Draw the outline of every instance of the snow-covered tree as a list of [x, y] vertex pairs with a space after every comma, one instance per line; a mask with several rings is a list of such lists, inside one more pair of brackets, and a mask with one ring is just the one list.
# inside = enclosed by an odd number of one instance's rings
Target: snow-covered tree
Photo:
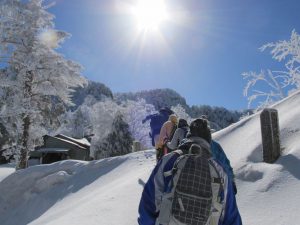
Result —
[[289, 85], [293, 88], [299, 89], [300, 87], [300, 35], [294, 30], [293, 29], [290, 40], [286, 41], [281, 41], [273, 43], [269, 43], [261, 47], [261, 51], [265, 51], [267, 49], [271, 49], [272, 58], [279, 62], [284, 62], [286, 70], [284, 71], [274, 71], [274, 73], [276, 73], [280, 75], [281, 79], [283, 79], [283, 85], [287, 86]]
[[154, 106], [146, 103], [145, 100], [141, 99], [137, 101], [128, 101], [118, 104], [112, 100], [107, 98], [102, 101], [98, 101], [92, 96], [87, 96], [83, 104], [79, 106], [79, 108], [73, 112], [69, 111], [60, 118], [61, 126], [58, 130], [55, 131], [55, 134], [60, 133], [74, 137], [82, 138], [85, 135], [94, 134], [91, 147], [92, 157], [96, 155], [102, 155], [103, 147], [103, 142], [112, 131], [113, 121], [117, 114], [122, 114], [124, 120], [129, 126], [129, 131], [134, 139], [140, 141], [143, 146], [147, 147], [151, 146], [149, 135], [149, 124], [143, 124], [142, 121], [146, 116], [155, 112]]
[[155, 107], [156, 111], [163, 107], [168, 107], [170, 108], [179, 104], [185, 108], [188, 108], [185, 98], [184, 98], [174, 90], [166, 88], [167, 89], [155, 89], [133, 93], [118, 93], [114, 95], [115, 99], [121, 102], [122, 101], [131, 100], [136, 101], [139, 99], [145, 99], [146, 103], [151, 104]]
[[11, 0], [2, 0], [0, 3], [0, 56], [1, 62], [6, 68], [0, 78], [0, 85], [6, 92], [1, 111], [1, 116], [5, 123], [8, 131], [15, 130], [16, 142], [20, 151], [19, 158], [18, 168], [25, 168], [29, 151], [33, 148], [47, 131], [45, 124], [52, 125], [45, 120], [53, 119], [53, 114], [48, 114], [50, 117], [45, 117], [43, 113], [52, 108], [54, 103], [53, 98], [61, 104], [71, 104], [71, 96], [72, 88], [79, 86], [85, 83], [85, 79], [80, 75], [81, 70], [81, 66], [74, 62], [66, 59], [54, 50], [70, 35], [62, 31], [55, 30], [53, 22], [54, 16], [46, 11], [47, 6], [43, 7], [43, 0], [31, 0], [27, 1]]
[[172, 106], [171, 109], [178, 117], [179, 118], [185, 119], [188, 123], [189, 125], [190, 123], [192, 120], [192, 119], [183, 107], [179, 104], [176, 106]]
[[117, 113], [117, 114], [113, 121], [111, 131], [105, 139], [100, 148], [102, 149], [99, 156], [101, 158], [116, 156], [127, 154], [131, 152], [132, 148], [133, 139], [129, 130], [129, 125], [125, 122], [122, 114], [121, 113]]
[[281, 71], [275, 71], [269, 70], [258, 73], [252, 71], [246, 72], [242, 74], [243, 78], [247, 80], [247, 83], [244, 89], [244, 95], [248, 100], [248, 108], [255, 101], [259, 101], [257, 109], [264, 108], [285, 97], [290, 93], [300, 88], [300, 35], [293, 29], [290, 40], [279, 41], [274, 43], [269, 43], [261, 47], [260, 50], [263, 51], [269, 49], [273, 59], [279, 62], [284, 62], [285, 69]]
[[148, 120], [147, 122], [143, 124], [142, 121], [146, 116], [150, 114], [154, 114], [156, 112], [154, 106], [150, 104], [149, 103], [148, 105], [144, 99], [139, 99], [136, 101], [132, 101], [130, 100], [126, 101], [122, 104], [124, 107], [124, 118], [126, 122], [127, 122], [129, 126], [129, 130], [133, 138], [141, 143], [143, 147], [150, 147], [151, 145], [151, 140], [149, 136], [150, 126], [150, 121]]
[[116, 116], [118, 112], [124, 112], [124, 108], [116, 103], [112, 100], [107, 98], [103, 101], [98, 101], [92, 96], [87, 96], [85, 99], [83, 104], [76, 110], [74, 112], [70, 111], [66, 114], [61, 117], [61, 127], [55, 132], [68, 135], [74, 137], [78, 137], [80, 138], [86, 135], [94, 134], [91, 141], [91, 155], [94, 159], [97, 155], [101, 155], [103, 150], [102, 145], [109, 133], [111, 132], [112, 128], [113, 121]]
[[[260, 73], [252, 72], [254, 71], [246, 72], [242, 74], [243, 78], [249, 80], [244, 90], [244, 96], [246, 96], [248, 100], [248, 109], [255, 100], [259, 99], [257, 110], [261, 109], [270, 105], [281, 99], [285, 98], [286, 96], [284, 89], [288, 85], [283, 83], [285, 79], [279, 75], [274, 74], [271, 70], [265, 71], [262, 70]], [[258, 90], [253, 88], [260, 82], [260, 88], [267, 89], [264, 91]]]
[[75, 110], [76, 109], [81, 105], [82, 105], [86, 98], [88, 97], [92, 97], [97, 101], [104, 101], [105, 98], [108, 98], [113, 99], [113, 95], [111, 90], [105, 85], [103, 83], [92, 81], [89, 80], [86, 85], [85, 85], [82, 87], [77, 87], [74, 92], [72, 97], [72, 101], [75, 105], [71, 107], [71, 110]]
[[93, 130], [92, 119], [93, 114], [91, 108], [86, 105], [82, 104], [78, 109], [73, 112], [70, 110], [61, 116], [60, 119], [61, 126], [56, 131], [55, 129], [54, 134], [60, 134], [60, 133], [71, 137], [78, 138], [78, 139], [83, 138], [87, 135], [89, 135], [93, 134]]

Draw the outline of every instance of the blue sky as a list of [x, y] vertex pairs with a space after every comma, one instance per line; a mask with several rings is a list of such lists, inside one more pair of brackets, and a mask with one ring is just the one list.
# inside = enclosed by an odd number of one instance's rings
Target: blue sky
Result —
[[55, 26], [72, 34], [71, 38], [65, 42], [59, 51], [69, 58], [79, 62], [85, 68], [83, 73], [88, 79], [104, 83], [114, 92], [123, 92], [144, 90], [158, 88], [172, 88], [184, 97], [189, 105], [199, 105], [206, 104], [214, 106], [221, 106], [231, 109], [247, 109], [247, 102], [242, 93], [246, 82], [241, 77], [242, 72], [253, 70], [281, 68], [280, 64], [272, 60], [268, 52], [261, 52], [257, 49], [266, 43], [289, 38], [293, 29], [300, 33], [300, 0], [294, 0], [166, 0], [165, 3], [169, 18], [161, 23], [156, 31], [138, 32], [136, 19], [128, 10], [128, 6], [135, 5], [137, 0], [57, 0], [55, 6], [48, 10], [56, 16]]

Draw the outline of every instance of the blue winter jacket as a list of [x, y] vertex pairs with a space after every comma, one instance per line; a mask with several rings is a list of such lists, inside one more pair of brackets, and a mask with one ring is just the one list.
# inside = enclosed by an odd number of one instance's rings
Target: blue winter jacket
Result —
[[[172, 169], [175, 162], [180, 155], [175, 152], [173, 152], [164, 156], [158, 163], [155, 167], [150, 176], [150, 177], [145, 185], [140, 202], [139, 207], [139, 212], [138, 225], [155, 225], [156, 220], [159, 214], [158, 206], [162, 202], [160, 202], [162, 194], [167, 190], [168, 184], [170, 182], [171, 176], [165, 177], [163, 173]], [[219, 225], [242, 225], [241, 217], [238, 210], [234, 193], [233, 188], [233, 183], [231, 180], [230, 176], [228, 176], [226, 202], [225, 209], [225, 213], [222, 220], [219, 221]], [[217, 162], [221, 165], [222, 166], [221, 162]], [[225, 173], [227, 171], [224, 169]]]
[[146, 118], [142, 120], [142, 123], [144, 123], [148, 120], [150, 120], [150, 124], [151, 132], [149, 134], [152, 140], [152, 146], [155, 146], [155, 144], [154, 140], [155, 136], [160, 134], [160, 132], [161, 128], [166, 121], [168, 121], [169, 115], [166, 113], [155, 113], [157, 114], [152, 114], [147, 116]]

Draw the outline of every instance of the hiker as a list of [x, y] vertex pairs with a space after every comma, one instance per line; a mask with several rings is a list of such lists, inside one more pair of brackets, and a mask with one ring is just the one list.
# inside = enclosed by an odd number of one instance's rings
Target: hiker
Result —
[[180, 118], [178, 122], [178, 124], [177, 129], [176, 129], [174, 134], [172, 140], [166, 144], [167, 146], [171, 151], [177, 149], [177, 148], [179, 144], [186, 136], [188, 132], [189, 128], [187, 121], [184, 119]]
[[177, 117], [174, 113], [169, 116], [169, 120], [164, 123], [160, 131], [158, 143], [156, 146], [157, 152], [157, 161], [159, 161], [162, 156], [168, 153], [168, 149], [166, 145], [167, 142], [171, 140], [174, 134], [177, 127]]
[[[211, 145], [212, 157], [217, 160], [221, 163], [228, 176], [230, 176], [231, 180], [233, 181], [234, 193], [237, 194], [237, 190], [234, 177], [233, 169], [231, 166], [230, 162], [225, 153], [223, 149], [219, 143], [214, 140], [211, 140]], [[207, 120], [209, 127], [209, 122], [206, 115], [201, 115], [200, 118]], [[182, 142], [188, 141], [188, 139], [184, 140]], [[211, 129], [210, 129], [211, 131], [213, 130]]]
[[190, 125], [190, 131], [185, 142], [178, 147], [178, 149], [162, 157], [152, 172], [144, 188], [139, 206], [139, 212], [138, 225], [175, 225], [179, 224], [184, 225], [207, 225], [242, 225], [241, 218], [237, 206], [233, 188], [233, 182], [221, 163], [212, 158], [211, 145], [211, 135], [207, 120], [201, 118], [193, 121]]
[[157, 145], [161, 128], [163, 125], [168, 119], [170, 115], [174, 113], [174, 112], [167, 107], [166, 107], [159, 109], [159, 113], [152, 114], [148, 115], [145, 119], [142, 120], [142, 123], [144, 123], [149, 120], [150, 120], [150, 126], [151, 130], [149, 133], [149, 135], [152, 141], [152, 145], [153, 147]]

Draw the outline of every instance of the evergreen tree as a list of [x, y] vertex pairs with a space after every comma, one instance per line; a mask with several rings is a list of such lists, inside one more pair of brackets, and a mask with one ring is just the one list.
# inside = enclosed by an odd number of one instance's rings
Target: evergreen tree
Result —
[[124, 108], [124, 118], [127, 123], [128, 123], [130, 132], [135, 140], [140, 142], [143, 148], [151, 147], [151, 138], [149, 137], [150, 125], [150, 121], [149, 119], [146, 123], [142, 123], [143, 119], [145, 119], [148, 115], [156, 113], [154, 106], [150, 104], [147, 104], [145, 100], [143, 99], [139, 99], [136, 101], [126, 100], [128, 101], [121, 103]]
[[133, 140], [132, 136], [129, 130], [129, 125], [124, 121], [122, 113], [118, 113], [114, 119], [112, 125], [112, 129], [111, 131], [105, 139], [101, 147], [102, 151], [101, 153], [102, 157], [109, 157], [123, 155], [130, 153], [131, 151]]

